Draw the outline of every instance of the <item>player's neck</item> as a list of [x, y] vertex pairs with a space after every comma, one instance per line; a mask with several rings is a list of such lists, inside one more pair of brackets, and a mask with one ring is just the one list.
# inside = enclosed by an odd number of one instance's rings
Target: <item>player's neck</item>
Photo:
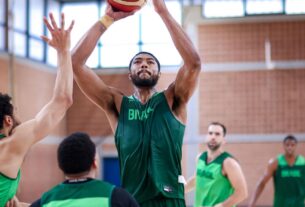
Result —
[[211, 162], [216, 159], [219, 155], [223, 153], [223, 150], [219, 148], [218, 150], [214, 151], [208, 149], [208, 162]]
[[141, 103], [145, 103], [157, 92], [155, 88], [136, 88], [136, 89], [133, 95], [134, 95], [134, 97], [138, 99]]
[[66, 180], [72, 180], [79, 181], [91, 178], [94, 178], [95, 176], [93, 172], [91, 171], [88, 172], [76, 174], [66, 174], [65, 176]]
[[296, 156], [296, 154], [285, 154], [285, 159], [288, 160], [295, 160]]

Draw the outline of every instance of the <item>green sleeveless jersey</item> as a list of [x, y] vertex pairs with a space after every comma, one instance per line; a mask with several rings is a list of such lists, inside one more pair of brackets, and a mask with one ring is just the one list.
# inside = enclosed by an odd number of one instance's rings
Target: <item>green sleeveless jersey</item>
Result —
[[278, 165], [277, 169], [273, 176], [275, 193], [274, 191], [274, 207], [304, 207], [305, 195], [305, 159], [302, 155], [297, 155], [295, 163], [291, 166], [289, 166], [286, 160], [284, 155], [280, 155], [277, 157]]
[[6, 202], [14, 197], [17, 191], [21, 175], [20, 174], [20, 169], [17, 176], [15, 179], [8, 177], [5, 175], [1, 173], [0, 174], [0, 207], [1, 207], [5, 206]]
[[228, 153], [224, 152], [211, 162], [207, 164], [208, 153], [204, 152], [199, 158], [197, 165], [196, 176], [196, 184], [195, 203], [195, 207], [209, 206], [213, 206], [224, 201], [233, 194], [234, 190], [229, 181], [227, 177], [222, 174], [222, 166], [225, 159], [232, 156]]
[[181, 172], [182, 145], [185, 127], [182, 123], [177, 120], [170, 109], [163, 91], [160, 93], [155, 93], [146, 104], [143, 104], [133, 96], [128, 97], [124, 96], [122, 101], [118, 126], [115, 135], [115, 140], [120, 162], [120, 169], [122, 186], [135, 197], [138, 202], [140, 203], [161, 195], [171, 198], [179, 198], [184, 199], [184, 185], [177, 180]]
[[115, 186], [105, 182], [99, 180], [93, 179], [89, 179], [89, 180], [82, 182], [68, 183], [67, 181], [58, 185], [54, 187], [49, 191], [43, 194], [41, 198], [41, 207], [79, 207], [83, 206], [94, 207], [111, 207], [111, 195], [113, 190]]
[[[14, 197], [15, 193], [16, 194], [20, 180], [21, 175], [20, 174], [20, 169], [16, 178], [12, 178], [8, 177], [0, 172], [0, 207], [4, 207], [7, 201]], [[0, 140], [6, 136], [2, 134], [1, 134], [0, 135]]]

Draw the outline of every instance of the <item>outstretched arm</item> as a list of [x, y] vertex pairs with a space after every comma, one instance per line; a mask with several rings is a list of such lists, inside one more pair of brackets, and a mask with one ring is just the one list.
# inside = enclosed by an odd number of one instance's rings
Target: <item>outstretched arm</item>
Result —
[[134, 13], [120, 12], [114, 12], [111, 6], [107, 5], [106, 11], [103, 17], [92, 26], [83, 36], [75, 47], [72, 52], [72, 56], [73, 68], [76, 82], [86, 96], [93, 102], [104, 110], [113, 109], [113, 105], [115, 101], [115, 96], [119, 92], [113, 90], [104, 83], [98, 76], [95, 72], [85, 65], [88, 58], [90, 56], [97, 44], [99, 39], [104, 33], [111, 24], [121, 19], [133, 14]]
[[192, 176], [188, 179], [186, 184], [185, 185], [185, 193], [188, 193], [195, 189], [196, 180], [196, 176], [194, 175]]
[[[187, 181], [187, 182], [184, 187], [185, 187], [185, 193], [191, 192], [191, 191], [195, 189], [196, 183], [196, 168], [195, 171], [193, 175], [193, 176], [190, 177]], [[201, 155], [201, 153], [197, 155], [196, 158], [196, 166], [197, 168], [198, 161]]]
[[183, 65], [179, 70], [175, 81], [168, 90], [173, 86], [174, 99], [179, 101], [179, 104], [186, 104], [190, 98], [194, 91], [198, 81], [201, 67], [201, 61], [199, 55], [187, 34], [171, 15], [166, 7], [164, 0], [153, 0], [155, 10], [160, 16], [167, 28], [170, 34], [176, 48], [181, 56], [183, 60]]
[[244, 175], [240, 166], [238, 162], [232, 158], [228, 158], [224, 161], [223, 165], [223, 169], [224, 173], [228, 178], [234, 190], [234, 193], [226, 200], [222, 203], [218, 204], [214, 207], [230, 207], [234, 205], [236, 205], [248, 197], [248, 192], [247, 187]]
[[50, 14], [51, 23], [44, 17], [44, 21], [52, 36], [52, 40], [42, 35], [42, 39], [55, 49], [57, 50], [58, 64], [58, 69], [52, 98], [35, 117], [35, 118], [24, 123], [15, 128], [11, 137], [7, 139], [8, 141], [6, 145], [4, 145], [2, 150], [6, 152], [7, 157], [2, 159], [8, 159], [8, 162], [2, 162], [6, 165], [1, 167], [1, 172], [9, 176], [15, 177], [20, 167], [25, 155], [31, 146], [46, 136], [60, 121], [64, 117], [65, 113], [72, 103], [73, 83], [73, 75], [70, 51], [70, 33], [73, 27], [73, 21], [67, 30], [64, 29], [65, 23], [63, 13], [60, 27], [58, 27], [52, 14]]
[[268, 166], [263, 175], [260, 179], [253, 194], [252, 195], [248, 206], [250, 207], [254, 207], [256, 202], [263, 191], [267, 182], [268, 182], [275, 172], [277, 168], [278, 164], [277, 160], [275, 158], [274, 160], [270, 160]]

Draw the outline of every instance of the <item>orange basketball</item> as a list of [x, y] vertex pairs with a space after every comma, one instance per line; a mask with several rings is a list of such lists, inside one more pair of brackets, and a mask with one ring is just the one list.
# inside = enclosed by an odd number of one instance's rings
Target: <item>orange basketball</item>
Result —
[[146, 1], [147, 0], [108, 0], [109, 4], [116, 10], [120, 11], [129, 12], [138, 10], [143, 6], [145, 5]]

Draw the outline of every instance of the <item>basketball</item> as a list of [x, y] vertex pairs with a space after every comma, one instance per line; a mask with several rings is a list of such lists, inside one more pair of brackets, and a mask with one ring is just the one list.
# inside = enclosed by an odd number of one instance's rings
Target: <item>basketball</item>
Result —
[[108, 0], [109, 4], [112, 6], [115, 11], [119, 11], [130, 12], [135, 11], [141, 9], [141, 7], [145, 5], [146, 1], [147, 0]]

